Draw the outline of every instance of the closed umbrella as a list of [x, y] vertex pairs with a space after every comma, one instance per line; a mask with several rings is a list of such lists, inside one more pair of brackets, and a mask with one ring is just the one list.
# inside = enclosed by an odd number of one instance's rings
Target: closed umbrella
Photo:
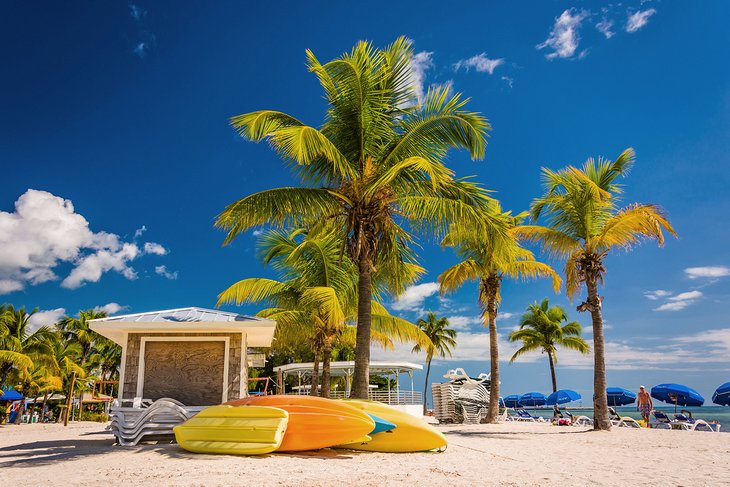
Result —
[[713, 395], [712, 400], [713, 403], [724, 406], [730, 406], [730, 382], [726, 382], [717, 388]]
[[704, 398], [695, 390], [681, 384], [669, 383], [662, 384], [652, 387], [651, 392], [651, 397], [664, 402], [675, 405], [675, 412], [678, 405], [683, 406], [695, 407], [702, 406], [704, 402]]
[[608, 405], [613, 407], [622, 406], [634, 403], [636, 399], [636, 394], [626, 389], [618, 387], [610, 387], [606, 389], [608, 402]]
[[546, 399], [546, 404], [554, 406], [571, 402], [579, 400], [582, 398], [581, 394], [573, 390], [567, 389], [561, 389], [549, 395]]
[[517, 395], [512, 394], [514, 395], [509, 395], [503, 398], [503, 400], [505, 407], [514, 408], [518, 407], [519, 405], [519, 401], [520, 397], [521, 396]]

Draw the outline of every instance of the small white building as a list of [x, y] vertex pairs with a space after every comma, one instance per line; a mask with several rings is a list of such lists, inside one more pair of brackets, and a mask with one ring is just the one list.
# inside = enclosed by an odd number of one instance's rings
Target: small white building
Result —
[[193, 307], [115, 316], [89, 321], [89, 328], [122, 346], [122, 359], [118, 397], [120, 404], [132, 402], [136, 398], [155, 400], [162, 398], [172, 398], [190, 406], [214, 405], [247, 396], [248, 366], [264, 366], [253, 362], [261, 357], [248, 354], [248, 347], [271, 347], [276, 324], [273, 320], [227, 312]]

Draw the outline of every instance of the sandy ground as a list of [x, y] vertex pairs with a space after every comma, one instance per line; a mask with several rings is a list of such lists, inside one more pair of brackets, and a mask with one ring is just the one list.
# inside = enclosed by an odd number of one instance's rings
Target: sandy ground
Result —
[[187, 453], [174, 444], [159, 444], [130, 447], [114, 446], [112, 437], [104, 431], [104, 424], [76, 423], [65, 429], [58, 425], [0, 426], [0, 469], [3, 485], [22, 486], [57, 485], [210, 485], [305, 486], [355, 485], [363, 486], [408, 485], [476, 485], [523, 486], [527, 485], [598, 486], [637, 485], [693, 486], [728, 485], [730, 477], [730, 434], [657, 430], [614, 429], [610, 432], [595, 432], [573, 427], [560, 427], [543, 424], [505, 423], [495, 425], [439, 426], [449, 439], [449, 447], [444, 453], [389, 454], [326, 450], [302, 454], [279, 454], [257, 457], [214, 456]]

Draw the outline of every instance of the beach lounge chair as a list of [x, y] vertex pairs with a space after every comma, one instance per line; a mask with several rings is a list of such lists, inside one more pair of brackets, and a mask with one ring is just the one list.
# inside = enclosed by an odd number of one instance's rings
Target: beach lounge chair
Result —
[[581, 415], [577, 416], [566, 410], [562, 412], [570, 418], [572, 426], [593, 426], [593, 420], [587, 416]]
[[672, 421], [663, 411], [652, 410], [651, 413], [655, 419], [649, 423], [651, 428], [664, 429], [672, 429]]
[[622, 427], [640, 428], [641, 424], [634, 419], [628, 416], [620, 416], [613, 407], [609, 407], [608, 409], [610, 417], [610, 420], [613, 426]]
[[697, 418], [693, 418], [691, 411], [683, 410], [679, 413], [674, 413], [674, 423], [681, 423], [685, 425], [687, 429], [694, 431], [700, 431], [719, 432], [720, 428], [720, 424], [716, 422], [708, 422], [702, 419]]
[[530, 422], [547, 422], [544, 418], [531, 415], [531, 414], [524, 409], [520, 408], [515, 410], [516, 415], [513, 419], [517, 421]]
[[[111, 413], [111, 422], [107, 429], [111, 431], [117, 439], [117, 443], [123, 446], [135, 445], [142, 441], [153, 439], [170, 439], [174, 438], [173, 427], [182, 423], [199, 412], [204, 407], [186, 407], [178, 401], [168, 398], [164, 398], [153, 402], [147, 407], [118, 407], [113, 409]], [[138, 406], [144, 405], [147, 401], [133, 401]]]

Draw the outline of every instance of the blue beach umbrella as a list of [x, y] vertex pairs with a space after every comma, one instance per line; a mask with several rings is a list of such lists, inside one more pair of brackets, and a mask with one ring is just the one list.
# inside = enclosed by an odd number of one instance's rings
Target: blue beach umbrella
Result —
[[713, 395], [712, 400], [713, 403], [723, 406], [730, 406], [730, 382], [726, 382], [717, 388]]
[[546, 404], [546, 397], [544, 394], [537, 392], [529, 392], [519, 397], [519, 405], [524, 406], [541, 406]]
[[573, 390], [567, 389], [563, 389], [555, 392], [549, 395], [546, 400], [546, 404], [554, 406], [571, 402], [576, 401], [582, 398], [581, 394]]
[[626, 389], [618, 387], [610, 387], [606, 389], [608, 402], [608, 405], [613, 407], [626, 405], [634, 403], [636, 399], [636, 394]]
[[511, 395], [509, 395], [503, 398], [504, 407], [515, 408], [519, 406], [519, 402], [520, 396], [515, 394]]
[[14, 389], [8, 388], [0, 390], [0, 401], [17, 401], [22, 399], [22, 395]]
[[677, 406], [683, 406], [698, 407], [703, 405], [704, 399], [698, 392], [682, 384], [669, 383], [667, 384], [662, 384], [652, 387], [651, 392], [651, 397], [664, 402], [675, 405], [675, 412]]

